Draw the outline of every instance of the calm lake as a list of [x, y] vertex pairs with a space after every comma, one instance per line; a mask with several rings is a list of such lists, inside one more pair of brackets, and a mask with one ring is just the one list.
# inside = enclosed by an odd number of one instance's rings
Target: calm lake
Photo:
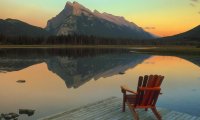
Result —
[[[159, 55], [145, 54], [130, 52], [132, 50], [106, 49], [0, 49], [0, 113], [8, 113], [13, 112], [18, 113], [18, 109], [31, 109], [36, 110], [34, 115], [29, 117], [25, 115], [21, 116], [19, 120], [33, 120], [53, 114], [75, 108], [86, 104], [95, 102], [112, 96], [121, 97], [120, 85], [126, 85], [135, 90], [137, 85], [139, 76], [154, 74], [164, 75], [165, 78], [162, 84], [162, 92], [164, 94], [160, 96], [158, 100], [157, 106], [166, 108], [198, 116], [200, 116], [200, 56], [174, 55]], [[18, 80], [25, 80], [25, 83], [19, 83]], [[120, 73], [126, 73], [124, 74], [118, 74]]]

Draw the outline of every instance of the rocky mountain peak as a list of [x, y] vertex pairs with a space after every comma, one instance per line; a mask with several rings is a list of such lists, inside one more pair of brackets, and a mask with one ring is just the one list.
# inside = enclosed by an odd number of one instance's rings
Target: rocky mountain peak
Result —
[[67, 1], [66, 6], [66, 7], [69, 6], [73, 6], [73, 4], [69, 1]]
[[97, 13], [99, 14], [100, 12], [95, 9], [93, 12], [94, 14]]
[[121, 37], [128, 38], [132, 37], [144, 39], [145, 38], [153, 38], [151, 37], [153, 36], [146, 32], [135, 24], [131, 22], [130, 22], [123, 17], [119, 16], [116, 16], [105, 12], [103, 13], [99, 12], [96, 10], [92, 11], [77, 2], [67, 2], [65, 8], [55, 17], [54, 17], [50, 20], [48, 22], [46, 29], [54, 34], [59, 35], [67, 35], [75, 33], [82, 34], [98, 36], [109, 37]]
[[69, 9], [72, 9], [71, 13], [72, 12], [71, 14], [78, 16], [80, 16], [82, 14], [89, 15], [87, 14], [92, 14], [92, 12], [87, 8], [75, 1], [74, 1], [72, 4], [69, 0], [66, 4], [65, 8], [66, 12], [69, 12]]
[[100, 11], [94, 10], [93, 12], [87, 8], [75, 1], [72, 3], [68, 1], [66, 4], [65, 9], [66, 12], [63, 13], [69, 13], [69, 12], [74, 15], [77, 16], [79, 16], [83, 14], [87, 16], [92, 16], [98, 18], [103, 19], [105, 20], [116, 24], [122, 26], [130, 27], [132, 29], [136, 29], [136, 30], [140, 29], [137, 25], [131, 22], [127, 21], [124, 17], [120, 16], [116, 16], [109, 13], [104, 12], [102, 13], [98, 12]]

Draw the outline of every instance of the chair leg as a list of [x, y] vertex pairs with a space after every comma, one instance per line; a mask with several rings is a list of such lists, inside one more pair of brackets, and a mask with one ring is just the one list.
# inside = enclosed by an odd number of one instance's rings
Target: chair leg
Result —
[[154, 114], [157, 118], [158, 120], [162, 120], [162, 118], [160, 114], [158, 112], [156, 108], [151, 108]]
[[135, 120], [139, 120], [139, 117], [136, 111], [135, 110], [135, 109], [130, 110], [132, 111], [134, 116]]
[[135, 109], [128, 101], [127, 104], [133, 114], [133, 115], [135, 119], [135, 120], [139, 120], [139, 117], [136, 111], [135, 110]]
[[126, 99], [126, 95], [123, 95], [123, 101], [122, 108], [122, 112], [125, 112], [125, 105]]

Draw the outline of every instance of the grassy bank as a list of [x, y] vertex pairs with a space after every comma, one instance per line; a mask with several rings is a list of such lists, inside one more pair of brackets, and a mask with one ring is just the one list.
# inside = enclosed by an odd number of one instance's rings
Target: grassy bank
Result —
[[195, 54], [200, 55], [200, 48], [199, 48], [192, 46], [159, 46], [155, 47], [147, 47], [147, 49], [136, 49], [132, 48], [133, 51], [138, 52], [147, 53], [166, 54]]

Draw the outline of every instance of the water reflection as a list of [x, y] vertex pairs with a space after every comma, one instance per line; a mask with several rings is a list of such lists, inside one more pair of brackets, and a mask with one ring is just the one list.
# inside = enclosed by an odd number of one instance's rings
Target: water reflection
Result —
[[[34, 120], [38, 118], [66, 110], [113, 96], [122, 97], [120, 91], [119, 86], [125, 84], [135, 89], [137, 85], [137, 79], [139, 75], [152, 74], [160, 74], [166, 77], [162, 85], [163, 90], [162, 91], [164, 94], [159, 98], [158, 105], [164, 107], [182, 112], [186, 112], [191, 114], [200, 116], [199, 110], [200, 98], [198, 95], [200, 92], [199, 84], [200, 86], [200, 56], [158, 56], [143, 54], [137, 54], [129, 52], [129, 50], [107, 49], [14, 49], [0, 49], [0, 55], [0, 97], [2, 98], [0, 102], [0, 113], [16, 112], [20, 109], [29, 109], [36, 110], [34, 115], [30, 117], [20, 116], [20, 119], [29, 120]], [[26, 80], [26, 83], [20, 84], [15, 82], [19, 80]], [[118, 74], [121, 72], [126, 74]]]
[[198, 66], [200, 66], [200, 56], [198, 55], [194, 55], [190, 56], [192, 55], [188, 56], [186, 56], [180, 55], [182, 56], [178, 56], [189, 61]]
[[3, 49], [1, 52], [2, 56], [0, 58], [0, 71], [4, 72], [8, 72], [17, 71], [36, 64], [44, 62], [47, 64], [49, 70], [56, 74], [64, 80], [68, 88], [72, 87], [77, 88], [86, 82], [93, 78], [97, 80], [101, 77], [107, 77], [118, 74], [121, 72], [125, 72], [127, 69], [132, 68], [146, 59], [150, 57], [150, 55], [144, 55], [129, 53], [128, 50], [110, 49], [44, 49], [30, 49], [26, 50], [20, 49], [6, 49], [8, 50]]

